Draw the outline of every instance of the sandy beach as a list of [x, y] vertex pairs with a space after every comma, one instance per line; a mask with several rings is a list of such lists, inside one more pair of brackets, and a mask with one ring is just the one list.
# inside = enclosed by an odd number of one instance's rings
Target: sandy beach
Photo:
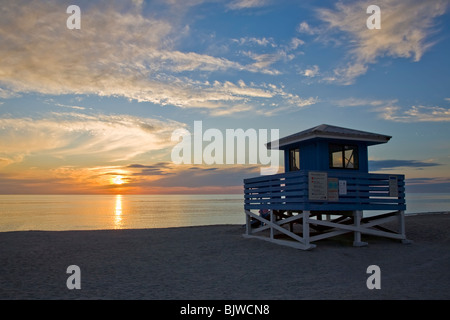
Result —
[[[407, 245], [393, 240], [363, 235], [363, 240], [370, 244], [366, 247], [352, 247], [352, 234], [316, 242], [317, 247], [310, 251], [302, 251], [254, 239], [245, 239], [242, 235], [245, 229], [240, 225], [226, 225], [156, 229], [84, 231], [27, 231], [0, 233], [0, 299], [216, 299], [238, 300], [249, 299], [285, 300], [310, 299], [450, 299], [450, 214], [425, 214], [405, 217], [407, 237], [415, 242]], [[66, 270], [69, 265], [78, 265], [81, 271], [81, 290], [69, 290], [66, 286], [67, 275]], [[366, 272], [368, 265], [379, 265], [381, 272], [381, 289], [369, 290], [365, 283], [369, 276]]]

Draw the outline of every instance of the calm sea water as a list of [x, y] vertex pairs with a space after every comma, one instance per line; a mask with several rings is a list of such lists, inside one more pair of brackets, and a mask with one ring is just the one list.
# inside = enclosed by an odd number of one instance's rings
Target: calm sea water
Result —
[[[39, 230], [86, 230], [109, 229], [158, 228], [203, 225], [226, 224], [244, 224], [243, 195], [0, 195], [0, 231]], [[423, 212], [435, 212], [450, 211], [450, 194], [411, 194], [407, 194], [407, 214]]]

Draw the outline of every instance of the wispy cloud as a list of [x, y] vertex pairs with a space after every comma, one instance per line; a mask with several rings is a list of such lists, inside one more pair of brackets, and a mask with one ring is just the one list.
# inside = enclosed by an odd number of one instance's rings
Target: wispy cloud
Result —
[[266, 53], [262, 54], [249, 51], [243, 52], [242, 53], [250, 58], [254, 61], [250, 66], [256, 69], [261, 70], [266, 74], [277, 75], [281, 74], [281, 72], [275, 69], [268, 68], [275, 63], [281, 60], [290, 60], [294, 57], [292, 55], [288, 55], [285, 51], [281, 50], [275, 53]]
[[406, 188], [406, 192], [427, 193], [450, 193], [450, 179], [446, 177], [434, 177], [432, 178], [410, 178], [405, 180]]
[[[81, 30], [67, 30], [66, 25], [66, 6], [56, 0], [43, 2], [16, 1], [3, 4], [2, 10], [9, 14], [0, 20], [0, 40], [3, 44], [0, 48], [0, 84], [1, 88], [0, 97], [7, 98], [21, 93], [34, 92], [51, 95], [76, 94], [122, 97], [137, 101], [188, 108], [219, 109], [231, 104], [242, 104], [247, 99], [253, 98], [256, 91], [264, 94], [260, 98], [267, 98], [267, 90], [263, 91], [259, 89], [261, 85], [251, 84], [247, 85], [246, 93], [253, 87], [250, 95], [246, 97], [242, 90], [236, 94], [227, 90], [226, 86], [216, 85], [214, 81], [198, 81], [204, 75], [219, 71], [233, 71], [268, 74], [280, 74], [277, 70], [269, 68], [274, 63], [281, 60], [289, 60], [290, 56], [281, 50], [272, 54], [248, 53], [252, 61], [246, 65], [226, 58], [193, 52], [184, 52], [176, 49], [174, 40], [185, 26], [171, 20], [170, 16], [164, 17], [144, 16], [141, 10], [143, 2], [139, 1], [130, 7], [113, 2], [102, 1], [98, 4], [86, 4], [83, 8]], [[250, 42], [261, 46], [274, 44], [270, 38], [244, 38], [244, 42]], [[260, 4], [262, 2], [247, 2], [247, 6]]]
[[242, 37], [238, 39], [232, 39], [232, 41], [237, 43], [241, 45], [248, 44], [252, 44], [261, 46], [266, 47], [268, 46], [273, 47], [277, 47], [277, 45], [274, 40], [275, 39], [268, 37], [270, 38], [263, 37], [259, 38], [255, 37]]
[[5, 164], [23, 161], [28, 156], [41, 156], [47, 160], [41, 163], [45, 166], [47, 161], [83, 163], [87, 164], [104, 163], [111, 163], [131, 159], [141, 154], [170, 147], [173, 143], [170, 139], [172, 131], [185, 125], [174, 121], [141, 118], [127, 115], [114, 115], [67, 113], [52, 113], [38, 119], [34, 118], [0, 118], [0, 157]]
[[375, 107], [393, 105], [397, 103], [398, 101], [397, 99], [391, 100], [369, 99], [365, 98], [361, 98], [349, 97], [349, 98], [337, 100], [333, 102], [335, 104], [340, 107], [359, 107], [364, 106]]
[[290, 48], [290, 49], [294, 50], [298, 48], [300, 46], [305, 44], [305, 41], [302, 40], [296, 37], [295, 37], [291, 39]]
[[380, 114], [383, 119], [398, 122], [450, 122], [450, 108], [446, 107], [432, 106], [411, 106], [410, 108], [404, 109], [397, 106], [390, 105], [382, 107], [376, 109]]
[[60, 107], [63, 108], [73, 109], [80, 110], [85, 110], [86, 108], [84, 107], [72, 105], [68, 105], [57, 103], [55, 103], [55, 105]]
[[135, 176], [155, 176], [172, 174], [174, 173], [170, 171], [171, 163], [167, 162], [160, 162], [151, 165], [133, 164], [131, 164], [125, 167], [126, 170], [130, 170], [132, 171], [130, 175]]
[[[327, 81], [334, 81], [344, 84], [352, 84], [357, 77], [366, 73], [369, 65], [375, 63], [381, 56], [389, 56], [395, 58], [410, 58], [414, 61], [419, 61], [423, 55], [434, 43], [428, 39], [433, 30], [436, 17], [444, 14], [448, 5], [447, 0], [438, 0], [431, 3], [425, 1], [415, 0], [407, 1], [381, 0], [376, 3], [381, 9], [381, 30], [369, 30], [366, 26], [366, 19], [370, 16], [366, 15], [367, 2], [363, 1], [345, 3], [339, 1], [333, 9], [323, 8], [317, 10], [319, 19], [328, 24], [327, 34], [336, 36], [336, 29], [345, 35], [348, 48], [349, 60], [341, 66], [334, 70], [334, 75], [327, 77]], [[299, 30], [307, 33], [311, 28], [305, 23], [300, 25]]]
[[316, 77], [319, 73], [319, 67], [317, 65], [313, 65], [312, 67], [307, 68], [300, 73], [306, 77]]
[[305, 21], [302, 21], [297, 27], [297, 31], [301, 33], [304, 33], [310, 35], [314, 35], [320, 33], [320, 31], [318, 28], [312, 27]]
[[405, 167], [421, 169], [425, 167], [429, 167], [440, 166], [441, 164], [431, 161], [404, 160], [369, 160], [369, 166], [371, 170], [377, 171], [387, 169], [392, 169], [401, 167]]
[[126, 167], [125, 170], [130, 170], [129, 177], [129, 183], [127, 187], [146, 192], [149, 190], [159, 189], [163, 188], [167, 192], [196, 192], [200, 191], [208, 193], [220, 193], [220, 188], [239, 194], [243, 178], [253, 176], [259, 172], [258, 166], [239, 165], [231, 166], [212, 167], [206, 166], [196, 166], [184, 165], [178, 166], [171, 163], [164, 162], [156, 165], [150, 165], [134, 164]]
[[[283, 43], [276, 43], [273, 38], [268, 38], [264, 37], [260, 38], [250, 37], [245, 37], [238, 39], [231, 39], [232, 43], [236, 44], [240, 47], [244, 47], [246, 49], [239, 50], [240, 55], [250, 58], [253, 62], [245, 64], [245, 69], [248, 71], [258, 72], [262, 74], [273, 75], [280, 75], [284, 73], [274, 68], [273, 65], [279, 62], [288, 63], [294, 59], [299, 54], [304, 54], [297, 49], [304, 44], [304, 41], [296, 37], [291, 38], [290, 41], [286, 41]], [[256, 52], [255, 48], [263, 47], [267, 50]]]
[[385, 120], [397, 122], [403, 122], [407, 123], [418, 122], [446, 122], [450, 121], [450, 108], [437, 106], [401, 106], [398, 99], [386, 100], [361, 98], [349, 97], [351, 98], [336, 100], [332, 102], [332, 103], [339, 107], [368, 107], [371, 112], [378, 113], [379, 117]]
[[0, 88], [0, 98], [7, 99], [17, 97], [20, 95], [8, 89], [6, 89]]
[[233, 0], [227, 5], [229, 9], [235, 10], [239, 10], [244, 9], [261, 7], [267, 4], [268, 0]]

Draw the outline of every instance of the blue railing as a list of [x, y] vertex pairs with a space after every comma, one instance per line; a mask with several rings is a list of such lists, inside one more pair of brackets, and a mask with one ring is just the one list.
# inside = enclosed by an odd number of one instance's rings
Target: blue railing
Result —
[[404, 175], [388, 174], [376, 174], [368, 173], [328, 171], [327, 175], [328, 181], [345, 181], [345, 190], [333, 189], [334, 193], [325, 200], [315, 200], [310, 198], [309, 181], [309, 171], [302, 170], [287, 173], [244, 179], [244, 193], [245, 201], [244, 208], [248, 210], [257, 209], [287, 210], [298, 211], [302, 210], [317, 211], [343, 211], [366, 210], [406, 210], [404, 179]]

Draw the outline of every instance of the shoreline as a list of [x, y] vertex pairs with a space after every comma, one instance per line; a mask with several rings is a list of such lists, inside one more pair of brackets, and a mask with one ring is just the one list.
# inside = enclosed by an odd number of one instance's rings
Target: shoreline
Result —
[[[450, 214], [446, 212], [406, 215], [406, 235], [413, 243], [408, 245], [389, 239], [363, 235], [363, 239], [370, 244], [366, 247], [356, 248], [351, 245], [352, 238], [350, 234], [315, 242], [318, 246], [310, 251], [303, 251], [277, 245], [255, 239], [245, 239], [243, 225], [215, 225], [150, 229], [141, 229], [50, 231], [10, 231], [0, 233], [0, 299], [111, 299], [202, 300], [288, 300], [311, 299], [450, 299], [450, 232]], [[66, 272], [69, 265], [78, 265], [81, 271], [81, 290], [67, 290], [66, 283], [69, 276]], [[366, 271], [369, 265], [379, 265], [381, 272], [381, 289], [369, 290], [365, 284], [369, 275]]]
[[405, 213], [405, 216], [412, 216], [429, 215], [445, 215], [450, 214], [450, 211], [438, 211], [434, 212], [427, 212], [409, 213]]

